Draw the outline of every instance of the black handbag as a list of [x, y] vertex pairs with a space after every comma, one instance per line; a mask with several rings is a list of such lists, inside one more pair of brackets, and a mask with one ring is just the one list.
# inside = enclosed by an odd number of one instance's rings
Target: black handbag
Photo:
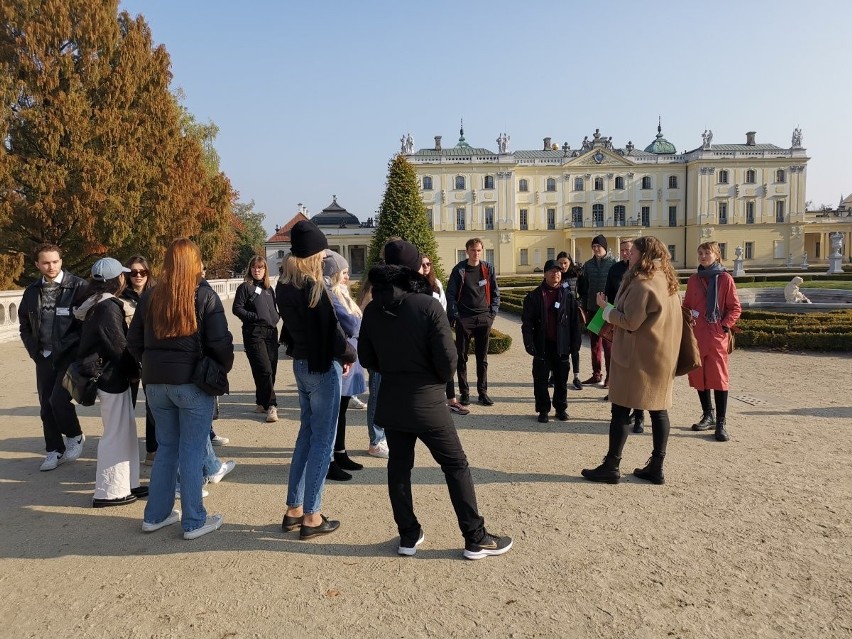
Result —
[[[199, 350], [199, 357], [192, 374], [191, 381], [200, 389], [211, 396], [220, 396], [229, 393], [229, 387], [227, 373], [218, 362], [204, 354], [202, 337], [203, 315], [196, 313], [198, 328], [196, 334]], [[196, 293], [196, 304], [197, 302], [197, 291]]]
[[78, 361], [72, 362], [67, 368], [62, 380], [62, 386], [71, 396], [74, 401], [83, 406], [93, 406], [97, 398], [97, 383], [106, 368], [96, 353]]

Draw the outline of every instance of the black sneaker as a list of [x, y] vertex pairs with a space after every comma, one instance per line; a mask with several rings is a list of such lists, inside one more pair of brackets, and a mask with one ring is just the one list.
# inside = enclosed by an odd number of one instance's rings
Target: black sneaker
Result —
[[512, 538], [507, 536], [503, 537], [492, 535], [486, 532], [483, 537], [479, 542], [467, 542], [465, 546], [464, 555], [465, 559], [475, 560], [482, 559], [491, 556], [501, 555], [507, 552], [512, 548], [513, 542]]
[[458, 402], [464, 406], [468, 406], [470, 403], [470, 398], [469, 394], [461, 394]]
[[548, 413], [544, 412], [542, 412], [538, 414], [538, 422], [541, 423], [548, 423], [549, 421]]
[[568, 411], [558, 411], [556, 414], [556, 419], [560, 420], [561, 421], [567, 421], [569, 420], [569, 416], [567, 412]]
[[488, 395], [487, 393], [482, 393], [479, 395], [478, 404], [486, 406], [493, 406], [494, 402]]
[[583, 385], [580, 380], [579, 377], [574, 377], [573, 384], [574, 388], [577, 390], [583, 390]]
[[412, 538], [406, 538], [400, 537], [400, 541], [397, 554], [405, 556], [414, 556], [416, 552], [416, 547], [423, 543], [425, 535], [421, 527], [418, 537], [416, 539]]

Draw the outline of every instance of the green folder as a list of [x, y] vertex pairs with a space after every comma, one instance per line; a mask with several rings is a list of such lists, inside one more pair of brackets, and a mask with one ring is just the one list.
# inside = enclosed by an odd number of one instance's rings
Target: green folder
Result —
[[603, 317], [603, 308], [599, 307], [596, 313], [588, 325], [588, 330], [598, 335], [606, 322]]

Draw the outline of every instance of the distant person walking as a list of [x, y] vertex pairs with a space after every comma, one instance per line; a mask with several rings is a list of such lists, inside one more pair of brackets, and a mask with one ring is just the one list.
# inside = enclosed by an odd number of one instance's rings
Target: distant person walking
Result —
[[[591, 244], [593, 255], [583, 266], [583, 271], [578, 283], [581, 299], [581, 304], [587, 315], [587, 319], [591, 320], [598, 308], [596, 301], [597, 294], [605, 291], [607, 278], [610, 268], [615, 264], [615, 260], [607, 254], [608, 247], [606, 239], [603, 235], [597, 235], [592, 240]], [[590, 347], [591, 351], [592, 375], [582, 384], [600, 384], [603, 380], [603, 387], [608, 389], [608, 379], [611, 350], [611, 344], [594, 332], [589, 331]], [[604, 359], [606, 364], [607, 378], [603, 376]]]
[[[689, 384], [697, 390], [702, 408], [701, 420], [691, 426], [694, 431], [704, 431], [715, 427], [715, 439], [721, 442], [728, 441], [729, 435], [726, 426], [726, 414], [729, 385], [728, 350], [731, 338], [731, 331], [741, 314], [741, 307], [734, 281], [721, 265], [721, 252], [718, 242], [704, 242], [697, 249], [699, 264], [697, 272], [689, 277], [683, 305], [690, 310], [694, 323], [694, 331], [701, 357], [702, 366], [688, 374]], [[710, 394], [712, 389], [717, 410], [714, 415]]]

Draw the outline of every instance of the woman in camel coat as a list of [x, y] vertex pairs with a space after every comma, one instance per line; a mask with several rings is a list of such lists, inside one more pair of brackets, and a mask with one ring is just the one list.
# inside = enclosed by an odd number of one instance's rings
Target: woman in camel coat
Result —
[[611, 358], [609, 395], [612, 406], [608, 451], [603, 464], [595, 469], [583, 469], [582, 476], [592, 481], [616, 483], [620, 480], [619, 464], [630, 426], [630, 413], [632, 408], [650, 411], [654, 451], [647, 465], [634, 471], [634, 475], [657, 484], [664, 484], [663, 465], [669, 432], [668, 408], [672, 406], [672, 390], [683, 322], [678, 293], [678, 281], [666, 248], [657, 238], [648, 236], [636, 239], [631, 247], [628, 267], [613, 305], [607, 303], [605, 293], [598, 294], [598, 305], [604, 309], [604, 319], [615, 326]]

